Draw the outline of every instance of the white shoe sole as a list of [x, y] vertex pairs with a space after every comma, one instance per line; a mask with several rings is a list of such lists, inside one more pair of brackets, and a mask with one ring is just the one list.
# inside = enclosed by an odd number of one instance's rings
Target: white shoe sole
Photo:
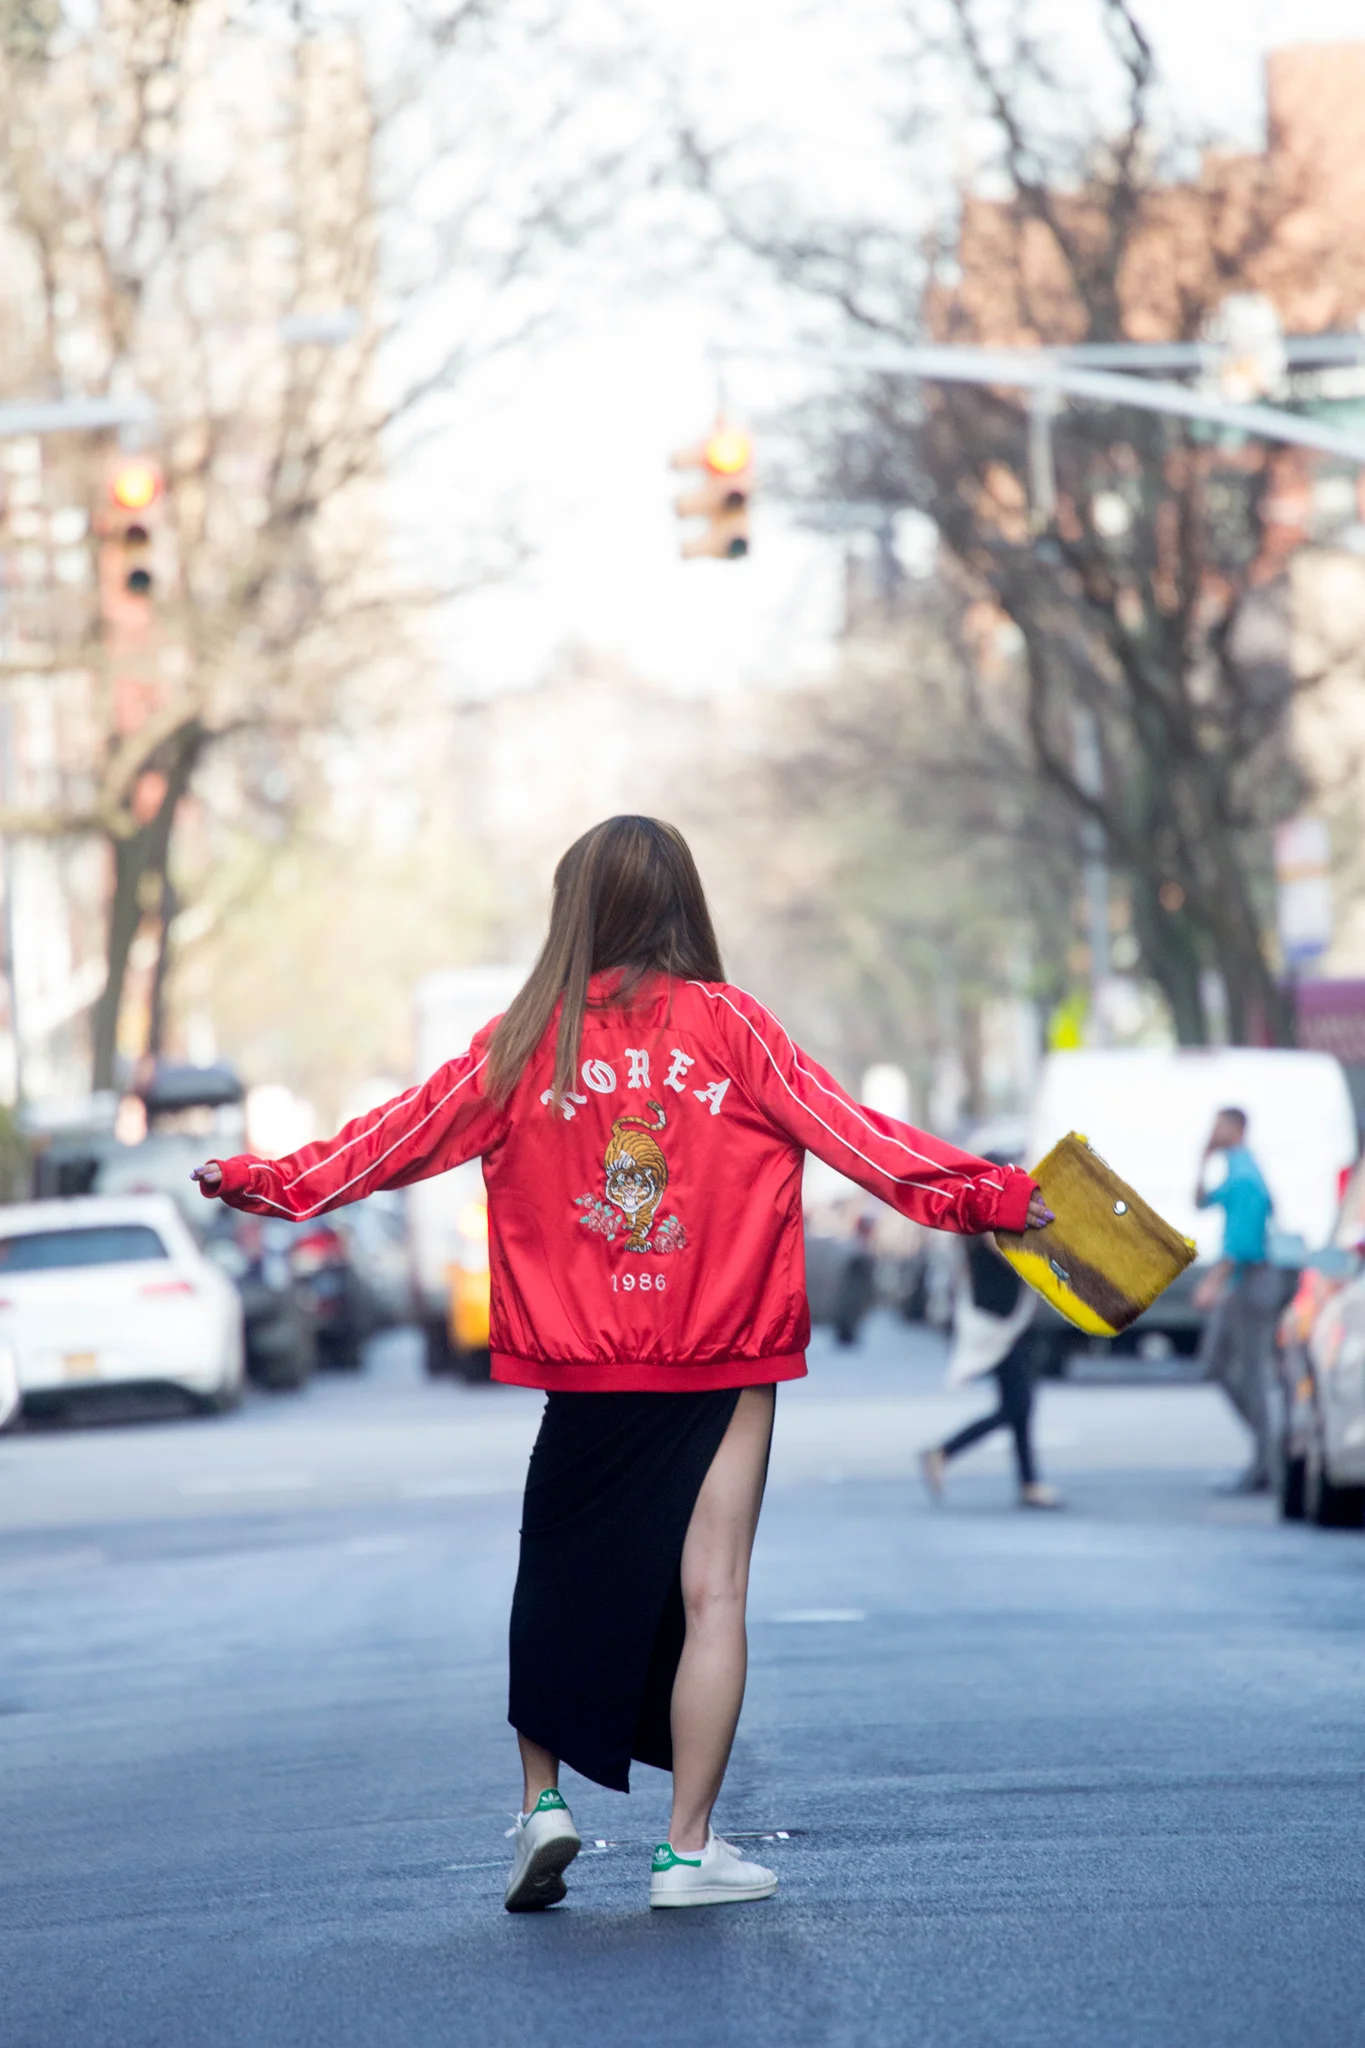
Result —
[[524, 1869], [509, 1887], [504, 1900], [505, 1909], [510, 1912], [536, 1911], [557, 1904], [566, 1896], [567, 1888], [563, 1880], [563, 1873], [579, 1853], [582, 1840], [575, 1835], [558, 1835], [547, 1840], [533, 1850]]
[[773, 1896], [778, 1891], [778, 1880], [775, 1876], [770, 1883], [752, 1890], [718, 1886], [655, 1894], [652, 1889], [649, 1903], [651, 1909], [700, 1907], [759, 1901]]

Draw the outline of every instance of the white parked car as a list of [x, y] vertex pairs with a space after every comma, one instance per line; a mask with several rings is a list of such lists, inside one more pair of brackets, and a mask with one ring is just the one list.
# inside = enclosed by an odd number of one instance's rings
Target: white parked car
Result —
[[9, 1353], [21, 1400], [45, 1402], [82, 1387], [142, 1384], [174, 1385], [210, 1409], [226, 1410], [240, 1398], [244, 1368], [243, 1323], [239, 1295], [229, 1279], [203, 1255], [171, 1199], [161, 1195], [101, 1196], [0, 1207], [0, 1353]]
[[5, 1430], [18, 1416], [21, 1405], [21, 1395], [16, 1364], [13, 1352], [7, 1347], [0, 1346], [0, 1431]]

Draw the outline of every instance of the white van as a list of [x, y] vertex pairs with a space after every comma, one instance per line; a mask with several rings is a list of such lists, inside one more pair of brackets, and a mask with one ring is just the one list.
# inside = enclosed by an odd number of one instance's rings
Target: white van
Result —
[[[1273, 1194], [1277, 1261], [1294, 1264], [1295, 1238], [1305, 1253], [1326, 1243], [1333, 1229], [1344, 1171], [1354, 1163], [1358, 1149], [1355, 1114], [1343, 1071], [1335, 1058], [1323, 1052], [1245, 1048], [1139, 1049], [1056, 1052], [1045, 1061], [1031, 1116], [1026, 1164], [1035, 1165], [1058, 1139], [1076, 1130], [1176, 1229], [1197, 1243], [1200, 1266], [1219, 1257], [1222, 1238], [1222, 1210], [1196, 1208], [1194, 1198], [1204, 1148], [1217, 1110], [1239, 1107], [1248, 1115], [1247, 1142]], [[1135, 1338], [1168, 1336], [1183, 1350], [1192, 1349], [1201, 1319], [1189, 1299], [1200, 1267], [1195, 1266], [1135, 1324]]]

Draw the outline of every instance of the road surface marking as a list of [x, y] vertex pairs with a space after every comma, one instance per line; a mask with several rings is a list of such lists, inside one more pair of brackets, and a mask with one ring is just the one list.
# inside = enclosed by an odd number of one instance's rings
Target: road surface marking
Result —
[[774, 1622], [785, 1624], [835, 1623], [857, 1623], [867, 1620], [867, 1611], [850, 1608], [811, 1608], [785, 1611], [770, 1617]]
[[177, 1481], [176, 1490], [183, 1495], [203, 1496], [241, 1493], [301, 1491], [312, 1489], [317, 1483], [315, 1476], [305, 1472], [247, 1472], [236, 1474], [205, 1474]]

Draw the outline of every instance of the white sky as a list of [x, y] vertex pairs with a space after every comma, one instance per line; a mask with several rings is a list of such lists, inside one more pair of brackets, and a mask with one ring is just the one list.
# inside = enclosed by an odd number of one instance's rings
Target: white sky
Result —
[[[753, 554], [745, 563], [681, 563], [670, 499], [683, 481], [667, 469], [669, 451], [704, 432], [716, 404], [707, 341], [733, 336], [744, 317], [715, 290], [688, 279], [673, 293], [619, 299], [529, 360], [506, 364], [457, 407], [439, 447], [425, 458], [409, 500], [438, 529], [470, 517], [470, 480], [492, 476], [499, 500], [514, 510], [534, 559], [512, 584], [461, 603], [449, 617], [446, 653], [454, 689], [479, 692], [535, 680], [560, 647], [575, 642], [620, 653], [646, 676], [685, 690], [787, 679], [824, 663], [839, 612], [839, 544], [793, 530], [774, 508], [756, 509]], [[810, 191], [835, 190], [847, 205], [876, 190], [887, 169], [874, 112], [890, 96], [885, 53], [894, 0], [636, 0], [651, 34], [671, 45], [674, 74], [726, 120], [763, 138], [759, 149]], [[1261, 63], [1267, 49], [1286, 42], [1365, 39], [1365, 0], [1142, 0], [1141, 9], [1182, 119], [1254, 146], [1262, 139]], [[756, 365], [729, 370], [731, 412], [750, 419], [803, 389], [799, 375]], [[1065, 43], [1088, 0], [1054, 0]], [[780, 339], [783, 314], [775, 299], [759, 314], [769, 339]], [[1072, 44], [1083, 75], [1084, 46]]]

